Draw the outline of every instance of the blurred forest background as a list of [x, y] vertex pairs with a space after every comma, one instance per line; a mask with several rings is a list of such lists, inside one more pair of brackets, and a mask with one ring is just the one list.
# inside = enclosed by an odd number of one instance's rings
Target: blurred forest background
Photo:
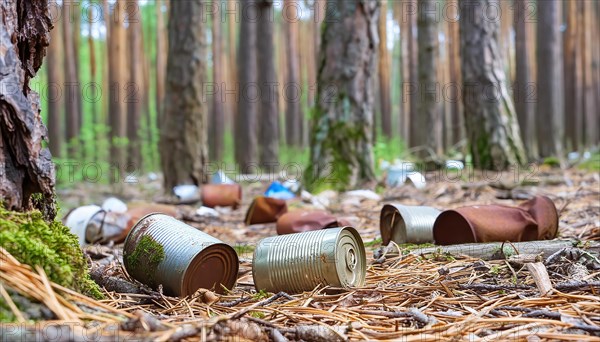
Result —
[[[233, 165], [257, 165], [266, 168], [274, 163], [309, 164], [309, 145], [316, 145], [310, 128], [319, 125], [316, 103], [319, 96], [319, 71], [337, 56], [319, 56], [329, 19], [336, 20], [336, 14], [324, 0], [278, 1], [256, 0], [257, 12], [270, 13], [259, 20], [247, 20], [242, 8], [251, 1], [218, 0], [197, 2], [201, 9], [176, 5], [168, 1], [64, 1], [52, 2], [51, 13], [54, 25], [47, 60], [31, 87], [41, 94], [44, 121], [48, 127], [50, 148], [57, 164], [95, 162], [105, 170], [118, 166], [123, 169], [147, 172], [161, 170], [159, 140], [187, 134], [188, 119], [165, 119], [165, 112], [178, 98], [166, 97], [168, 86], [184, 98], [191, 87], [203, 100], [190, 110], [200, 112], [207, 134], [208, 160]], [[431, 161], [454, 159], [469, 160], [475, 139], [466, 128], [469, 120], [481, 120], [469, 115], [462, 97], [466, 76], [501, 70], [499, 96], [509, 97], [502, 105], [511, 121], [499, 123], [518, 127], [527, 160], [561, 159], [571, 152], [593, 151], [599, 142], [600, 82], [600, 2], [589, 0], [566, 1], [548, 0], [480, 1], [497, 6], [486, 9], [490, 17], [498, 17], [493, 53], [480, 51], [481, 58], [466, 60], [461, 54], [461, 26], [465, 19], [458, 20], [459, 0], [383, 0], [377, 3], [375, 27], [379, 37], [374, 61], [376, 73], [365, 80], [373, 91], [371, 141], [374, 164], [397, 158]], [[203, 68], [197, 72], [184, 66], [191, 61], [172, 59], [182, 69], [172, 77], [196, 79], [180, 90], [166, 76], [170, 53], [178, 53], [169, 41], [175, 39], [198, 45], [192, 52]], [[241, 93], [248, 82], [278, 82], [270, 98], [254, 104]], [[168, 33], [174, 17], [182, 34]], [[517, 151], [517, 163], [526, 163]], [[471, 31], [463, 36], [478, 39]], [[59, 184], [68, 175], [59, 173]], [[511, 135], [511, 128], [499, 135]], [[339, 40], [351, 37], [341, 33]]]

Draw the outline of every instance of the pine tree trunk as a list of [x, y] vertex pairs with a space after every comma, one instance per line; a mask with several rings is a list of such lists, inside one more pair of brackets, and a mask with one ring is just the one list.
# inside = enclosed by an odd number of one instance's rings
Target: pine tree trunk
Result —
[[238, 55], [238, 66], [239, 96], [237, 116], [235, 122], [236, 130], [235, 128], [236, 147], [235, 151], [236, 161], [243, 173], [252, 172], [251, 167], [256, 166], [256, 147], [257, 141], [256, 128], [258, 91], [257, 86], [258, 75], [257, 72], [257, 52], [256, 47], [257, 37], [256, 12], [257, 8], [255, 0], [247, 0], [242, 2], [240, 7], [241, 13], [240, 37]]
[[437, 57], [439, 53], [438, 30], [438, 20], [436, 17], [436, 6], [437, 0], [423, 0], [418, 3], [418, 88], [419, 95], [418, 98], [416, 124], [418, 128], [416, 136], [411, 147], [418, 147], [416, 155], [423, 159], [428, 160], [441, 152], [441, 141], [443, 134], [441, 129], [442, 119], [440, 107], [440, 95], [438, 75], [438, 64]]
[[260, 147], [260, 166], [267, 170], [271, 170], [278, 162], [279, 154], [278, 99], [279, 95], [277, 84], [277, 77], [275, 65], [274, 30], [274, 23], [272, 19], [274, 10], [272, 0], [259, 0], [258, 5], [260, 12], [257, 31], [259, 39], [257, 40], [258, 60], [258, 83], [261, 88], [261, 99], [259, 107], [259, 136], [258, 140]]
[[128, 141], [127, 166], [128, 170], [141, 170], [142, 166], [141, 152], [141, 148], [139, 136], [142, 106], [144, 97], [144, 91], [143, 80], [141, 72], [142, 64], [141, 53], [140, 49], [141, 43], [141, 16], [138, 14], [140, 9], [137, 0], [128, 0], [127, 5], [127, 15], [128, 29], [127, 27], [129, 54], [129, 61], [128, 65], [129, 71], [129, 80], [125, 87], [125, 101], [127, 105], [127, 135]]
[[127, 122], [126, 109], [125, 103], [127, 94], [125, 90], [127, 77], [125, 72], [126, 54], [126, 48], [125, 43], [126, 33], [124, 25], [125, 21], [125, 6], [123, 2], [116, 1], [109, 22], [109, 61], [109, 123], [110, 131], [109, 138], [111, 146], [110, 151], [110, 158], [113, 169], [121, 170], [125, 165], [125, 153], [123, 139], [126, 138], [126, 126]]
[[63, 59], [63, 42], [62, 29], [61, 25], [55, 25], [50, 34], [51, 38], [47, 58], [46, 68], [47, 72], [48, 84], [47, 92], [48, 102], [47, 123], [48, 127], [49, 145], [52, 156], [60, 158], [63, 141], [63, 129], [62, 131], [64, 100], [65, 90], [64, 86]]
[[[35, 208], [41, 210], [46, 220], [53, 220], [56, 214], [54, 194], [55, 174], [49, 150], [42, 146], [47, 132], [41, 121], [39, 95], [30, 89], [29, 82], [36, 74], [42, 64], [50, 38], [49, 32], [52, 25], [49, 15], [47, 1], [20, 1], [0, 0], [0, 44], [0, 107], [0, 202], [6, 209], [21, 211]], [[36, 194], [40, 194], [40, 198], [32, 198]]]
[[527, 28], [527, 22], [531, 20], [529, 16], [530, 11], [529, 0], [516, 0], [515, 5], [516, 14], [515, 27], [516, 59], [516, 80], [514, 90], [515, 105], [522, 139], [528, 156], [536, 155], [534, 148], [535, 139], [536, 135], [534, 129], [534, 106], [532, 90], [533, 85], [530, 74], [529, 55], [529, 31]]
[[581, 52], [578, 45], [580, 33], [580, 24], [578, 20], [578, 2], [574, 1], [569, 1], [562, 3], [566, 11], [566, 30], [564, 36], [564, 65], [565, 87], [565, 134], [566, 138], [564, 146], [573, 150], [578, 150], [582, 141], [583, 115], [582, 102], [581, 75], [580, 67], [581, 63]]
[[599, 138], [597, 125], [599, 121], [598, 108], [596, 108], [597, 92], [594, 88], [594, 80], [600, 69], [598, 65], [600, 61], [594, 60], [594, 51], [597, 46], [598, 35], [597, 27], [594, 31], [594, 16], [595, 11], [594, 2], [590, 1], [582, 1], [583, 8], [584, 42], [582, 50], [584, 55], [583, 66], [584, 70], [583, 74], [584, 78], [584, 93], [583, 97], [584, 101], [585, 125], [585, 144], [588, 148], [597, 144]]
[[373, 110], [374, 102], [373, 84], [377, 62], [379, 1], [338, 0], [329, 4], [327, 11], [333, 11], [338, 20], [327, 22], [323, 30], [318, 81], [318, 92], [317, 103], [311, 126], [311, 163], [306, 175], [308, 188], [317, 188], [322, 185], [339, 188], [355, 187], [374, 180], [372, 141]]
[[[88, 36], [87, 41], [89, 49], [90, 58], [89, 62], [90, 72], [90, 84], [88, 89], [93, 89], [98, 92], [101, 88], [97, 83], [97, 76], [96, 57], [95, 48], [92, 25], [88, 25]], [[97, 103], [92, 101], [91, 106], [91, 127], [92, 137], [91, 141], [92, 147], [92, 153], [91, 160], [95, 162], [98, 160], [97, 141], [97, 134], [96, 129], [99, 122], [98, 119]], [[88, 7], [88, 18], [93, 18], [94, 14], [92, 6]], [[92, 98], [96, 99], [95, 95]]]
[[409, 67], [409, 75], [408, 80], [404, 85], [404, 94], [408, 97], [410, 111], [409, 120], [409, 130], [408, 145], [412, 148], [420, 145], [420, 133], [421, 127], [419, 126], [420, 122], [418, 111], [418, 101], [419, 97], [418, 80], [418, 52], [416, 36], [416, 27], [417, 17], [416, 12], [417, 4], [417, 0], [410, 0], [407, 3], [411, 9], [406, 12], [408, 22], [408, 50], [409, 55], [408, 59]]
[[164, 180], [164, 188], [166, 192], [170, 192], [174, 186], [182, 184], [194, 184], [199, 185], [205, 181], [203, 171], [208, 158], [207, 147], [206, 105], [202, 100], [201, 85], [207, 80], [206, 73], [207, 47], [205, 34], [206, 30], [203, 20], [203, 2], [199, 0], [181, 1], [175, 0], [170, 3], [170, 18], [168, 26], [169, 42], [164, 110], [164, 119], [160, 133], [161, 139], [160, 143], [161, 161]]
[[75, 50], [73, 35], [74, 33], [71, 13], [75, 10], [74, 2], [66, 2], [62, 7], [62, 20], [64, 40], [64, 49], [65, 53], [64, 57], [65, 83], [65, 101], [66, 109], [65, 113], [66, 127], [66, 140], [68, 148], [68, 158], [78, 158], [79, 148], [80, 144], [79, 140], [80, 126], [80, 106], [79, 102], [81, 97], [81, 90], [77, 74], [77, 63], [76, 65], [77, 56]]
[[379, 51], [379, 90], [381, 114], [381, 127], [383, 135], [389, 139], [392, 135], [392, 128], [391, 105], [390, 89], [391, 65], [389, 53], [387, 46], [387, 0], [382, 0], [381, 11], [379, 22], [379, 34], [380, 38]]
[[537, 2], [538, 15], [537, 56], [538, 78], [537, 82], [538, 88], [538, 96], [536, 118], [537, 135], [539, 144], [538, 149], [539, 157], [561, 157], [562, 153], [564, 102], [562, 87], [563, 83], [560, 22], [560, 0], [545, 0]]
[[160, 126], [162, 122], [162, 115], [164, 103], [165, 72], [166, 70], [166, 59], [165, 54], [166, 50], [164, 17], [163, 10], [163, 5], [167, 2], [163, 0], [157, 0], [155, 4], [156, 16], [157, 16], [156, 33], [156, 47], [157, 51], [156, 56], [156, 111], [157, 115], [156, 120], [157, 126]]
[[[463, 88], [463, 96], [467, 134], [475, 168], [494, 170], [503, 170], [510, 166], [523, 165], [526, 160], [513, 103], [508, 93], [503, 65], [498, 45], [499, 21], [490, 20], [484, 16], [484, 10], [492, 5], [499, 6], [496, 0], [480, 0], [478, 1], [459, 1], [461, 13], [470, 13], [470, 15], [461, 18], [460, 24]], [[492, 98], [489, 93], [494, 94]]]
[[447, 22], [449, 34], [448, 43], [449, 54], [450, 84], [448, 84], [448, 91], [443, 93], [448, 98], [444, 101], [449, 101], [451, 108], [451, 124], [450, 128], [452, 137], [451, 141], [452, 145], [456, 145], [463, 141], [465, 135], [464, 130], [464, 118], [462, 114], [463, 110], [460, 94], [461, 84], [462, 84], [460, 62], [460, 34], [458, 10], [458, 0], [449, 0], [449, 8], [453, 10], [448, 14], [449, 18]]
[[287, 64], [287, 79], [284, 85], [284, 92], [286, 119], [286, 141], [289, 145], [296, 146], [300, 146], [302, 142], [302, 136], [303, 116], [301, 112], [301, 100], [299, 92], [301, 88], [300, 79], [300, 67], [298, 57], [298, 33], [299, 15], [298, 10], [299, 4], [292, 0], [284, 0], [284, 10], [286, 14], [284, 17]]
[[[209, 150], [210, 159], [214, 161], [218, 161], [222, 160], [223, 154], [223, 145], [225, 121], [224, 103], [222, 100], [222, 92], [216, 91], [213, 97], [210, 129], [209, 134], [210, 143]], [[213, 63], [213, 81], [215, 89], [219, 89], [226, 80], [224, 76], [224, 58], [223, 47], [222, 24], [220, 16], [217, 15], [212, 18], [212, 41]], [[220, 0], [213, 0], [217, 8], [220, 8]]]

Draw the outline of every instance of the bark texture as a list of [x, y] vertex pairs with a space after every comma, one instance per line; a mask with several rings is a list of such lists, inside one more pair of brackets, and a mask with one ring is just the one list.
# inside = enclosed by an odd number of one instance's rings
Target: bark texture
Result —
[[467, 134], [473, 159], [474, 167], [484, 169], [501, 170], [513, 165], [522, 165], [526, 160], [513, 103], [508, 93], [502, 59], [498, 46], [499, 21], [490, 20], [484, 16], [484, 9], [499, 5], [495, 0], [479, 0], [477, 1], [459, 1], [461, 13], [470, 15], [461, 16], [460, 24], [463, 86], [463, 96]]
[[285, 41], [287, 62], [286, 70], [287, 74], [286, 84], [284, 86], [284, 91], [286, 123], [286, 141], [288, 145], [297, 146], [302, 145], [303, 127], [304, 118], [301, 109], [300, 89], [302, 89], [300, 81], [300, 71], [298, 45], [298, 36], [299, 16], [298, 9], [300, 5], [295, 0], [284, 0], [284, 10], [283, 19], [285, 27], [285, 33], [286, 37]]
[[438, 58], [439, 53], [438, 26], [439, 20], [437, 16], [439, 12], [436, 8], [437, 0], [423, 0], [418, 2], [418, 16], [417, 20], [418, 26], [418, 79], [417, 90], [419, 94], [417, 106], [416, 127], [417, 131], [411, 142], [411, 147], [417, 148], [416, 155], [426, 160], [440, 152], [443, 133], [441, 128], [442, 122], [442, 113], [440, 109], [440, 95], [438, 75]]
[[207, 46], [205, 34], [205, 24], [203, 20], [203, 2], [199, 0], [187, 1], [181, 1], [175, 0], [170, 3], [170, 18], [168, 26], [169, 36], [169, 44], [166, 81], [166, 90], [164, 108], [164, 119], [161, 125], [160, 142], [161, 163], [164, 176], [165, 191], [170, 192], [174, 186], [182, 184], [194, 184], [199, 185], [204, 182], [203, 169], [207, 161], [207, 129], [206, 125], [207, 111], [206, 106], [202, 99], [202, 82], [206, 82], [206, 58]]
[[[223, 146], [225, 119], [224, 114], [224, 103], [221, 96], [223, 94], [219, 91], [215, 91], [215, 95], [213, 96], [209, 135], [210, 142], [209, 147], [209, 155], [211, 160], [221, 160], [223, 156]], [[224, 59], [223, 46], [222, 23], [220, 15], [217, 15], [212, 18], [212, 43], [213, 81], [215, 89], [219, 89], [225, 81], [224, 70]], [[213, 0], [213, 8], [220, 9], [220, 1]]]
[[68, 154], [69, 158], [77, 158], [80, 144], [79, 135], [81, 125], [80, 120], [80, 112], [81, 90], [78, 77], [77, 66], [77, 56], [74, 41], [74, 20], [72, 14], [79, 9], [74, 2], [66, 2], [62, 7], [62, 17], [64, 49], [65, 91], [65, 99], [66, 109], [65, 113], [66, 127], [66, 138]]
[[260, 148], [260, 156], [259, 160], [262, 167], [268, 170], [279, 162], [279, 137], [278, 114], [278, 100], [279, 96], [277, 84], [277, 80], [274, 41], [273, 0], [260, 0], [257, 2], [260, 13], [257, 32], [258, 66], [258, 83], [261, 88], [261, 99], [259, 109], [259, 135], [258, 139]]
[[[54, 195], [55, 174], [49, 150], [41, 146], [47, 133], [40, 116], [39, 95], [29, 88], [29, 80], [34, 77], [41, 66], [50, 38], [49, 32], [52, 26], [48, 11], [47, 1], [20, 1], [0, 0], [0, 198], [3, 206], [7, 209], [21, 211], [36, 208], [41, 210], [47, 220], [52, 220], [56, 214]], [[34, 199], [33, 194], [39, 194]]]
[[63, 38], [61, 25], [56, 25], [51, 32], [51, 37], [46, 63], [46, 67], [48, 82], [48, 86], [46, 92], [48, 100], [47, 122], [49, 139], [49, 145], [52, 156], [57, 157], [61, 157], [61, 152], [63, 141], [63, 132], [62, 127], [63, 119], [64, 97], [65, 96], [63, 67], [62, 63], [63, 59]]
[[379, 28], [380, 43], [379, 46], [379, 66], [378, 70], [379, 78], [379, 91], [381, 114], [381, 129], [384, 136], [388, 138], [392, 136], [391, 98], [390, 79], [392, 73], [391, 70], [391, 62], [389, 52], [387, 46], [387, 0], [382, 0]]
[[544, 0], [537, 3], [538, 15], [537, 58], [538, 76], [537, 84], [539, 88], [536, 117], [536, 123], [539, 146], [538, 147], [539, 157], [561, 157], [562, 151], [564, 104], [563, 83], [560, 20], [560, 10], [561, 0]]
[[257, 108], [259, 97], [257, 85], [258, 76], [257, 72], [256, 29], [257, 8], [255, 0], [247, 0], [241, 2], [240, 7], [241, 15], [240, 34], [238, 56], [238, 74], [239, 88], [238, 114], [235, 123], [235, 152], [236, 160], [243, 173], [251, 172], [251, 167], [256, 165], [256, 147], [257, 141], [256, 130]]
[[327, 182], [327, 186], [339, 188], [353, 187], [374, 180], [372, 144], [373, 107], [374, 103], [373, 85], [376, 74], [377, 52], [379, 41], [378, 33], [379, 1], [339, 0], [329, 3], [327, 11], [334, 11], [328, 14], [337, 19], [324, 22], [319, 69], [317, 102], [311, 125], [311, 163], [306, 175], [308, 188], [318, 188], [321, 182]]
[[142, 161], [141, 154], [141, 148], [139, 136], [142, 111], [142, 106], [144, 99], [144, 84], [142, 74], [143, 61], [142, 58], [141, 45], [142, 28], [139, 4], [137, 0], [129, 0], [127, 3], [127, 18], [128, 26], [127, 30], [129, 53], [129, 61], [128, 65], [129, 71], [129, 80], [125, 87], [125, 101], [127, 105], [127, 125], [128, 151], [126, 160], [128, 169], [140, 170]]
[[530, 59], [529, 42], [529, 31], [527, 28], [527, 22], [532, 19], [529, 18], [530, 5], [529, 0], [515, 0], [515, 7], [516, 11], [515, 26], [516, 62], [516, 81], [514, 91], [515, 105], [522, 139], [528, 156], [535, 156], [534, 147], [535, 140], [534, 121], [534, 101], [533, 84], [531, 80], [529, 60]]

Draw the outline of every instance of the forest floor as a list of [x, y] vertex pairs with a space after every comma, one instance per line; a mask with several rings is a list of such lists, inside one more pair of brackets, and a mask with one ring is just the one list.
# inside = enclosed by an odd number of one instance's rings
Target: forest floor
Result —
[[[409, 341], [448, 340], [551, 340], [556, 339], [597, 340], [600, 335], [600, 265], [593, 262], [586, 263], [579, 256], [567, 255], [546, 264], [554, 290], [545, 296], [541, 296], [527, 267], [503, 260], [486, 261], [464, 256], [439, 254], [419, 255], [403, 250], [375, 262], [374, 254], [380, 255], [379, 215], [383, 203], [396, 202], [408, 205], [424, 205], [447, 209], [468, 205], [493, 203], [515, 205], [534, 195], [546, 195], [554, 201], [560, 213], [559, 238], [571, 238], [581, 242], [600, 241], [600, 173], [586, 171], [541, 169], [532, 177], [506, 174], [501, 177], [485, 177], [480, 173], [454, 181], [438, 173], [427, 174], [427, 187], [420, 190], [409, 185], [381, 191], [381, 200], [347, 198], [344, 194], [331, 194], [327, 209], [339, 217], [344, 217], [356, 227], [367, 247], [367, 280], [365, 286], [352, 291], [323, 287], [301, 294], [255, 292], [251, 270], [253, 245], [262, 238], [276, 235], [274, 224], [246, 226], [242, 222], [251, 200], [265, 191], [268, 182], [245, 183], [243, 205], [237, 210], [223, 209], [219, 218], [194, 219], [190, 224], [236, 247], [240, 257], [240, 269], [237, 286], [225, 296], [202, 290], [188, 298], [172, 298], [140, 286], [137, 295], [106, 291], [107, 300], [96, 301], [39, 280], [39, 290], [45, 304], [54, 314], [54, 321], [20, 325], [8, 332], [14, 335], [49, 333], [69, 334], [73, 339], [118, 340], [140, 339], [157, 340], [299, 340], [316, 341], [392, 339]], [[91, 269], [101, 269], [105, 277], [134, 284], [122, 267], [122, 246], [89, 246], [86, 251], [92, 261]], [[100, 202], [116, 193], [112, 187], [81, 183], [59, 192], [63, 212], [75, 206]], [[117, 196], [129, 202], [150, 202], [160, 191], [160, 180], [140, 179], [139, 183], [125, 185]], [[39, 279], [28, 267], [15, 264], [14, 268], [25, 275], [21, 279]], [[308, 208], [312, 205], [299, 200], [290, 202], [290, 208]], [[193, 212], [195, 207], [181, 208]]]

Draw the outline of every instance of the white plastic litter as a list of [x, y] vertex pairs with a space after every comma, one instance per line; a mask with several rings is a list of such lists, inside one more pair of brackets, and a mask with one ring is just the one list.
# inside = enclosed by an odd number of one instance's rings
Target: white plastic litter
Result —
[[382, 199], [380, 195], [371, 190], [352, 190], [354, 191], [349, 191], [345, 193], [346, 198], [347, 197], [356, 197], [362, 199], [368, 199], [372, 200], [379, 201]]
[[73, 234], [75, 234], [78, 238], [80, 246], [86, 245], [86, 232], [87, 226], [94, 215], [104, 210], [100, 206], [94, 205], [89, 205], [77, 208], [70, 212], [66, 218], [65, 222], [65, 226], [67, 226]]
[[219, 212], [216, 210], [215, 209], [203, 206], [196, 210], [196, 215], [206, 217], [219, 217]]
[[122, 201], [119, 199], [115, 197], [110, 197], [105, 200], [102, 205], [102, 209], [108, 212], [125, 213], [128, 209], [127, 205]]
[[194, 185], [178, 185], [173, 188], [173, 193], [182, 201], [186, 201], [199, 199], [199, 190], [198, 186]]
[[211, 181], [212, 184], [236, 184], [233, 180], [228, 177], [222, 170], [220, 170], [214, 174], [213, 175]]

